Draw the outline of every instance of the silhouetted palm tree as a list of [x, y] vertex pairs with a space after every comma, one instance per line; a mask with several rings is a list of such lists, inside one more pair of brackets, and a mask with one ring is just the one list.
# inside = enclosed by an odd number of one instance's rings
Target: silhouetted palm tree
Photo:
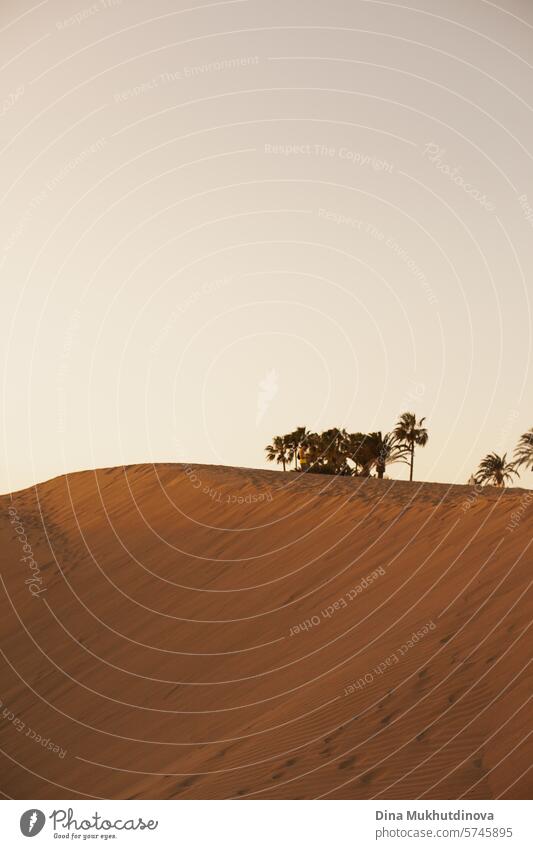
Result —
[[292, 458], [291, 447], [286, 441], [286, 437], [280, 436], [275, 436], [271, 445], [267, 445], [265, 449], [267, 456], [267, 460], [271, 462], [275, 461], [279, 464], [283, 464], [283, 471], [286, 471], [286, 465], [290, 460]]
[[346, 457], [344, 452], [345, 432], [336, 428], [332, 428], [323, 432], [320, 437], [322, 460], [322, 465], [326, 467], [331, 474], [338, 474], [342, 472], [344, 468]]
[[407, 446], [399, 440], [395, 433], [387, 433], [383, 436], [381, 432], [373, 432], [366, 435], [362, 444], [360, 454], [363, 467], [362, 474], [367, 477], [374, 467], [378, 478], [383, 478], [386, 470], [386, 466], [395, 462], [404, 461], [409, 450]]
[[352, 475], [352, 468], [346, 463], [347, 453], [347, 439], [349, 435], [343, 430], [332, 428], [320, 434], [307, 432], [301, 443], [305, 454], [305, 468], [307, 472], [340, 475]]
[[526, 466], [529, 470], [533, 470], [533, 428], [531, 428], [521, 436], [514, 452], [515, 462], [515, 467]]
[[498, 487], [504, 487], [506, 483], [512, 481], [513, 476], [517, 476], [518, 474], [513, 463], [507, 461], [507, 454], [501, 456], [493, 452], [489, 454], [481, 461], [476, 474], [476, 482], [482, 484], [491, 484]]
[[423, 425], [425, 417], [417, 421], [415, 413], [405, 412], [400, 417], [393, 432], [396, 438], [407, 446], [410, 456], [410, 474], [409, 481], [413, 480], [414, 458], [415, 444], [422, 447], [427, 444], [429, 436], [427, 430]]
[[306, 464], [308, 470], [313, 470], [313, 468], [318, 462], [321, 456], [320, 445], [320, 435], [317, 433], [309, 433], [306, 438], [305, 443]]
[[367, 437], [364, 433], [358, 432], [354, 433], [346, 433], [344, 440], [344, 452], [346, 460], [350, 460], [354, 465], [353, 469], [346, 464], [351, 474], [358, 475], [362, 473], [365, 463], [365, 441]]
[[284, 438], [290, 442], [295, 463], [294, 467], [296, 471], [298, 467], [297, 463], [300, 449], [305, 447], [310, 433], [305, 426], [297, 428], [290, 434]]

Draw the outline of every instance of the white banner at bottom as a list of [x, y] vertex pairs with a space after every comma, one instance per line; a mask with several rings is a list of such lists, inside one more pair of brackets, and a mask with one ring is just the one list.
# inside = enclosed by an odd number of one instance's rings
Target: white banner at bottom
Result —
[[129, 847], [213, 847], [217, 849], [269, 849], [301, 846], [305, 849], [325, 849], [331, 847], [362, 849], [373, 845], [387, 847], [433, 847], [437, 849], [448, 847], [490, 847], [529, 849], [533, 844], [528, 801], [303, 801], [146, 801], [60, 801], [1, 801], [2, 846], [28, 846], [28, 840], [35, 838], [35, 847], [60, 846], [69, 841], [81, 845]]

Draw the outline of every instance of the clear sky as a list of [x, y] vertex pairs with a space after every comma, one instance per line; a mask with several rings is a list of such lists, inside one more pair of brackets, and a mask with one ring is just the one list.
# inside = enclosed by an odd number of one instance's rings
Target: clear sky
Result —
[[431, 440], [417, 456], [415, 473], [419, 479], [464, 482], [487, 451], [512, 451], [519, 435], [533, 424], [531, 357], [531, 289], [533, 254], [533, 8], [528, 0], [414, 0], [408, 4], [370, 0], [238, 0], [234, 2], [40, 2], [5, 0], [1, 3], [0, 206], [2, 429], [1, 491], [15, 490], [71, 470], [149, 461], [184, 461], [265, 467], [264, 448], [274, 435], [305, 425], [315, 431], [338, 425], [354, 431], [388, 430], [406, 408], [426, 416]]

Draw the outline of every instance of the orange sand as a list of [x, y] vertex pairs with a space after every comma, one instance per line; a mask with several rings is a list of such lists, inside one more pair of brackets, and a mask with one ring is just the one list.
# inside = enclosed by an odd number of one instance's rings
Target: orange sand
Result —
[[469, 487], [328, 477], [208, 466], [144, 465], [73, 474], [0, 499], [2, 603], [0, 654], [0, 789], [13, 798], [526, 798], [532, 789], [530, 636], [531, 601], [527, 593], [532, 574], [533, 492], [489, 489], [476, 496]]

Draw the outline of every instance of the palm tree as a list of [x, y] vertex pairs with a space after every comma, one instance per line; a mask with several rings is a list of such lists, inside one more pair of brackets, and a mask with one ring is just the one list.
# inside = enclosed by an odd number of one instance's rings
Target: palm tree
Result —
[[498, 487], [504, 487], [507, 481], [511, 483], [513, 476], [519, 475], [513, 463], [507, 461], [507, 454], [501, 456], [493, 452], [488, 454], [480, 463], [476, 476], [477, 483], [484, 484], [491, 484]]
[[405, 412], [400, 417], [393, 432], [397, 439], [406, 445], [410, 454], [410, 476], [408, 480], [413, 481], [414, 457], [415, 445], [423, 447], [427, 444], [429, 436], [427, 430], [423, 425], [425, 417], [417, 421], [416, 414], [409, 412]]
[[321, 444], [322, 464], [330, 473], [335, 474], [342, 473], [345, 465], [346, 456], [344, 452], [344, 445], [346, 432], [337, 428], [331, 428], [322, 433], [320, 439]]
[[409, 450], [407, 446], [399, 440], [395, 433], [387, 433], [383, 436], [381, 432], [373, 432], [366, 435], [361, 446], [360, 457], [363, 466], [362, 471], [363, 476], [369, 476], [372, 469], [374, 468], [378, 478], [383, 478], [385, 473], [387, 464], [404, 461]]
[[533, 428], [531, 428], [521, 436], [514, 452], [515, 462], [516, 467], [524, 466], [533, 471]]
[[267, 460], [271, 462], [275, 461], [279, 464], [283, 464], [283, 471], [286, 471], [286, 465], [292, 457], [292, 448], [286, 441], [287, 437], [283, 436], [275, 436], [271, 445], [267, 445], [265, 449], [267, 456]]
[[297, 450], [295, 442], [293, 433], [289, 433], [284, 435], [281, 437], [286, 448], [286, 461], [290, 464], [294, 458], [296, 469], [297, 455]]
[[310, 433], [305, 426], [301, 427], [297, 427], [292, 433], [284, 438], [290, 442], [295, 464], [294, 467], [296, 471], [298, 467], [298, 462], [299, 450], [306, 447]]
[[346, 460], [350, 460], [354, 465], [353, 469], [346, 463], [349, 474], [357, 475], [362, 474], [364, 466], [364, 457], [365, 451], [364, 446], [367, 436], [363, 433], [357, 432], [355, 433], [346, 433], [344, 440], [344, 444], [343, 448]]
[[306, 465], [306, 472], [339, 475], [352, 475], [352, 470], [346, 461], [348, 452], [347, 441], [350, 435], [343, 429], [331, 428], [319, 434], [315, 433], [307, 433], [301, 444], [305, 449]]
[[305, 442], [307, 469], [311, 471], [313, 470], [319, 460], [321, 455], [320, 446], [320, 437], [318, 433], [309, 433], [306, 437]]

